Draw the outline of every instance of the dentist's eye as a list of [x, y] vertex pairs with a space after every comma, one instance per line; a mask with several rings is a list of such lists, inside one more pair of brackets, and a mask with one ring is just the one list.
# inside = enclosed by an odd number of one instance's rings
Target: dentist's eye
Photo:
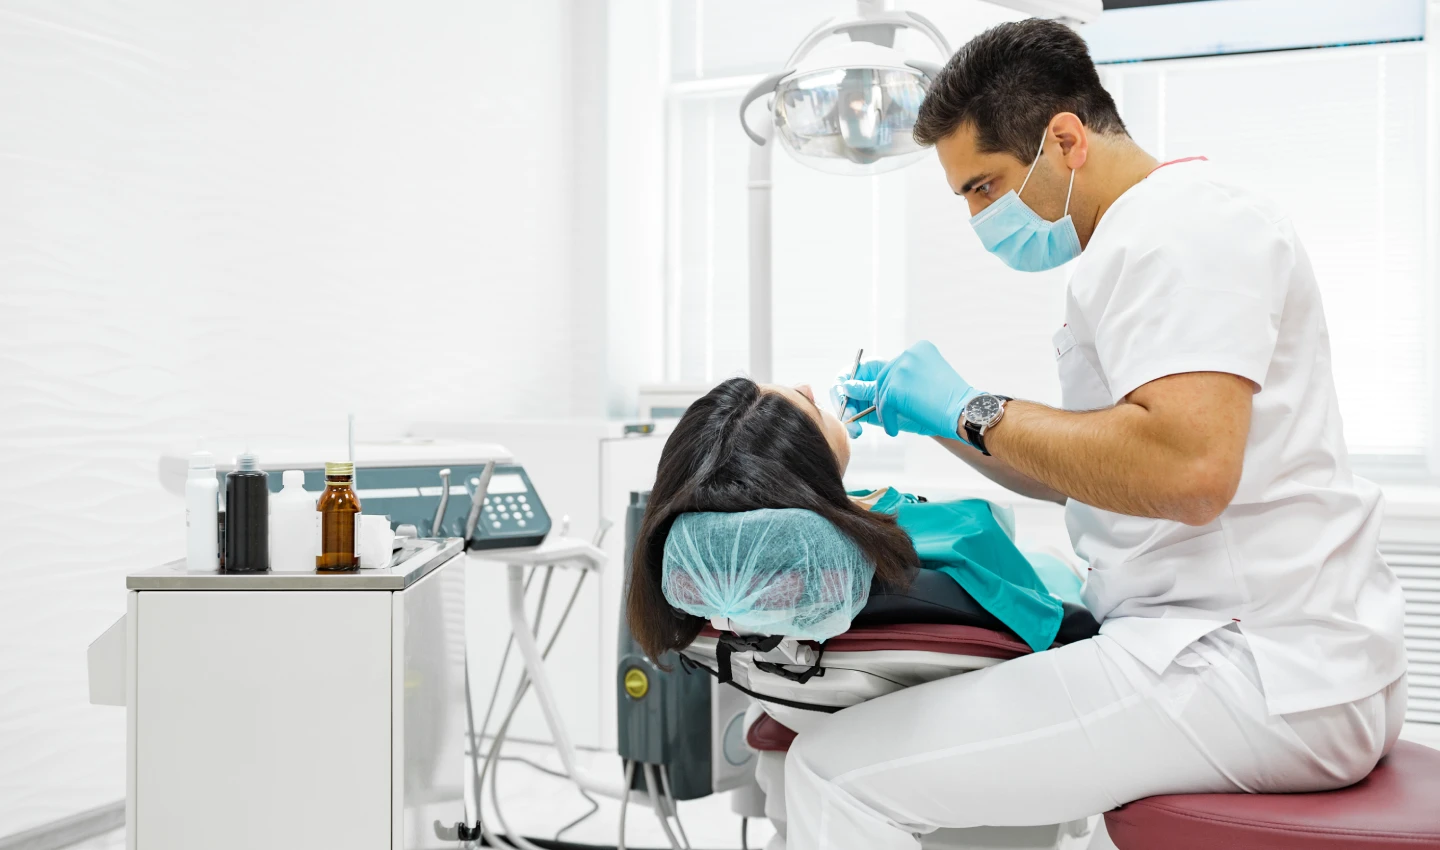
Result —
[[977, 191], [983, 195], [989, 197], [991, 191], [992, 183], [985, 183], [978, 187]]

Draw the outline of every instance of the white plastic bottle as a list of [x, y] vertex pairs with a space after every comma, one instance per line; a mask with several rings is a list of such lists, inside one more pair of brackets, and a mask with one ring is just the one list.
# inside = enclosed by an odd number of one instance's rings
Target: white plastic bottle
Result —
[[282, 475], [283, 489], [270, 499], [270, 513], [269, 538], [271, 570], [275, 572], [311, 572], [315, 570], [318, 551], [317, 510], [317, 494], [304, 489], [304, 472], [300, 470], [286, 470]]
[[213, 457], [209, 452], [197, 451], [190, 458], [185, 490], [186, 496], [186, 517], [187, 535], [186, 568], [190, 571], [214, 572], [218, 570], [219, 541], [218, 536], [218, 497], [219, 487]]

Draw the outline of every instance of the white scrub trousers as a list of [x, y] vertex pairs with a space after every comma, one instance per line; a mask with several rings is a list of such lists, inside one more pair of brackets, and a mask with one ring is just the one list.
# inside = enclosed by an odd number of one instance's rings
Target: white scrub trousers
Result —
[[[1170, 793], [1315, 791], [1342, 787], [1363, 778], [1398, 739], [1407, 698], [1404, 676], [1378, 693], [1350, 704], [1287, 715], [1268, 716], [1254, 660], [1241, 634], [1230, 626], [1197, 641], [1159, 676], [1104, 636], [1012, 660], [987, 669], [913, 687], [822, 718], [797, 739], [784, 760], [784, 812], [770, 799], [766, 807], [789, 850], [916, 850], [921, 835], [939, 828], [1057, 824], [1085, 818], [1145, 797]], [[762, 785], [778, 786], [773, 757], [760, 770]]]

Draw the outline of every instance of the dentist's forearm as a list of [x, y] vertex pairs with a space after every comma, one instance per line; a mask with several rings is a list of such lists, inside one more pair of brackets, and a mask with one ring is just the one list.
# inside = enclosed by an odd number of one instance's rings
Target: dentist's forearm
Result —
[[1238, 436], [1238, 451], [1243, 452], [1244, 431], [1248, 429], [1248, 397], [1242, 418], [1216, 415], [1224, 440], [1206, 440], [1207, 423], [1191, 419], [1186, 428], [1140, 404], [1124, 402], [1109, 409], [1086, 412], [1068, 412], [1018, 400], [1007, 403], [1003, 419], [985, 434], [986, 446], [995, 457], [1041, 483], [1080, 502], [1106, 510], [1129, 515], [1168, 519], [1192, 525], [1203, 525], [1213, 520], [1229, 504], [1239, 480], [1240, 462], [1233, 445]]
[[1085, 412], [1061, 411], [1030, 402], [1008, 401], [1002, 420], [985, 434], [986, 446], [993, 456], [1045, 485], [1087, 505], [1127, 515], [1169, 518], [1175, 508], [1171, 495], [1183, 474], [1164, 452], [1145, 445], [1139, 421], [1144, 412], [1127, 403], [1104, 410]]
[[1057, 491], [1021, 473], [995, 457], [987, 457], [977, 450], [960, 440], [935, 437], [937, 442], [990, 480], [1013, 492], [1032, 499], [1055, 502], [1064, 506], [1067, 497]]

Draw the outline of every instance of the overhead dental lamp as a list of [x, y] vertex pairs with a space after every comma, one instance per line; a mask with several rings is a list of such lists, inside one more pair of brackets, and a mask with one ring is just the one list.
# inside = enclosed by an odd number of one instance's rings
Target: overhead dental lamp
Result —
[[[791, 55], [783, 69], [759, 81], [741, 101], [740, 117], [743, 130], [755, 142], [750, 161], [750, 370], [752, 378], [765, 383], [773, 379], [771, 304], [771, 139], [779, 138], [781, 146], [800, 163], [828, 173], [862, 176], [897, 170], [923, 157], [926, 151], [914, 141], [912, 132], [924, 94], [942, 66], [936, 61], [907, 56], [895, 47], [896, 33], [907, 29], [925, 36], [938, 51], [940, 63], [951, 57], [951, 47], [936, 27], [919, 13], [893, 10], [893, 0], [857, 0], [857, 15], [829, 20], [810, 33]], [[1102, 0], [989, 0], [997, 5], [1075, 25], [1092, 22], [1102, 14]]]

